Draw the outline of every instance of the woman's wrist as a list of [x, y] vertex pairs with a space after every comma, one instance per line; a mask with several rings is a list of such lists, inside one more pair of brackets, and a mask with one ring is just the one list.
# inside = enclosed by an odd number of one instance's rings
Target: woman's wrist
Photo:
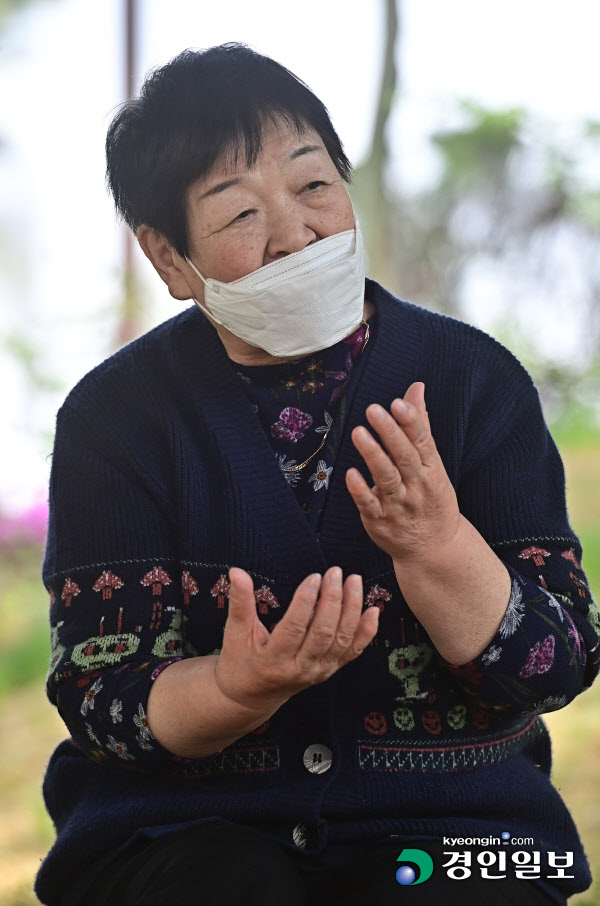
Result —
[[185, 659], [174, 663], [161, 672], [152, 685], [148, 699], [147, 714], [151, 732], [163, 747], [179, 757], [194, 759], [208, 757], [255, 729], [267, 720], [277, 709], [261, 711], [250, 709], [231, 700], [221, 691], [215, 679], [214, 670], [217, 659], [216, 654]]
[[412, 562], [393, 562], [397, 580], [407, 604], [424, 627], [442, 657], [453, 664], [464, 664], [478, 656], [487, 646], [498, 630], [507, 608], [510, 597], [511, 579], [506, 567], [471, 523], [461, 515], [461, 528], [448, 546], [438, 548]]

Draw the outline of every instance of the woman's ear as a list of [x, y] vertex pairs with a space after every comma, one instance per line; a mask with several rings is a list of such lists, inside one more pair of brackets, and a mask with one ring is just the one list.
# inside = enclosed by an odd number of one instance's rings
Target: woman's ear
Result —
[[146, 225], [141, 225], [136, 232], [138, 242], [142, 250], [166, 285], [172, 297], [182, 301], [194, 298], [195, 293], [189, 283], [185, 274], [181, 268], [182, 258], [178, 255], [164, 236]]

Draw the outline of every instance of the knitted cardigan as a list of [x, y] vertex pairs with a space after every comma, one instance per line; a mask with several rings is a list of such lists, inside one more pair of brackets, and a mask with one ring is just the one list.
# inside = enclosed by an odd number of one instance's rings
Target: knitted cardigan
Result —
[[[41, 902], [54, 906], [90, 865], [141, 833], [152, 835], [186, 823], [219, 819], [251, 826], [285, 846], [339, 865], [366, 842], [390, 837], [497, 836], [506, 829], [515, 837], [533, 837], [540, 852], [574, 852], [573, 876], [549, 885], [566, 897], [591, 885], [589, 866], [570, 814], [550, 781], [550, 741], [540, 713], [561, 707], [593, 682], [600, 664], [599, 617], [581, 568], [581, 549], [566, 516], [563, 465], [543, 420], [537, 391], [525, 370], [504, 347], [476, 328], [396, 299], [371, 280], [366, 289], [377, 310], [377, 331], [353, 375], [353, 388], [318, 533], [311, 528], [284, 477], [215, 330], [194, 306], [125, 347], [87, 375], [72, 391], [58, 414], [51, 483], [51, 517], [43, 576], [51, 601], [52, 654], [47, 689], [73, 735], [52, 754], [44, 784], [45, 802], [57, 828], [57, 840], [39, 871], [35, 887]], [[431, 429], [464, 516], [473, 523], [511, 572], [512, 594], [504, 621], [485, 651], [467, 665], [456, 667], [443, 660], [404, 600], [389, 557], [370, 540], [345, 485], [346, 470], [353, 466], [372, 481], [349, 436], [373, 401], [388, 407], [416, 379], [425, 383]], [[323, 683], [295, 695], [262, 726], [206, 759], [175, 758], [153, 739], [145, 717], [147, 695], [158, 672], [174, 658], [219, 653], [227, 613], [228, 569], [235, 564], [253, 576], [259, 617], [272, 630], [303, 577], [335, 565], [364, 576], [365, 606], [380, 606], [378, 635], [360, 656]], [[302, 755], [315, 743], [332, 751], [331, 767], [325, 773], [308, 770]], [[85, 718], [91, 708], [102, 708], [111, 734], [100, 740]], [[141, 690], [137, 714], [120, 714], [118, 704], [131, 683]], [[138, 733], [135, 753], [120, 738], [125, 723]], [[72, 708], [74, 689], [82, 703]]]

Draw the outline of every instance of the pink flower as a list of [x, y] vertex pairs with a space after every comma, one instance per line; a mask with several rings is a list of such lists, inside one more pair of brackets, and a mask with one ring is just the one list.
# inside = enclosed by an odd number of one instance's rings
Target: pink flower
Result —
[[38, 501], [27, 508], [11, 515], [0, 513], [0, 548], [7, 548], [11, 546], [26, 543], [39, 544], [45, 542], [48, 517], [48, 507], [46, 501]]
[[555, 639], [553, 635], [549, 635], [543, 642], [537, 642], [530, 650], [526, 661], [519, 674], [522, 677], [527, 677], [536, 674], [541, 674], [547, 672], [553, 664], [555, 644]]
[[271, 432], [272, 436], [296, 442], [303, 437], [306, 430], [312, 423], [313, 419], [309, 414], [293, 407], [286, 407], [280, 414], [279, 421], [275, 423], [271, 426]]
[[[347, 371], [341, 372], [337, 372], [329, 371], [325, 372], [326, 376], [334, 379], [340, 383], [335, 387], [331, 395], [329, 402], [330, 406], [341, 396], [345, 389], [353, 369], [353, 364], [351, 355], [349, 352], [346, 357], [345, 367]], [[343, 342], [349, 342], [350, 338], [346, 338]]]
[[351, 335], [341, 341], [352, 346], [352, 350], [351, 350], [353, 359], [356, 359], [357, 355], [361, 351], [364, 344], [366, 333], [365, 327], [361, 324]]

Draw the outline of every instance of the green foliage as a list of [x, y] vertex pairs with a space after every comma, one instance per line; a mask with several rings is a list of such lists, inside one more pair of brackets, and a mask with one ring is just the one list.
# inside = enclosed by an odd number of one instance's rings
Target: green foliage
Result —
[[0, 556], [0, 569], [3, 579], [0, 603], [0, 620], [3, 627], [2, 640], [0, 644], [0, 700], [14, 689], [19, 688], [34, 679], [40, 681], [46, 672], [50, 654], [50, 642], [48, 612], [48, 598], [40, 577], [41, 549], [35, 545], [23, 545], [2, 552]]
[[600, 191], [591, 191], [574, 193], [569, 200], [567, 207], [567, 211], [572, 217], [593, 230], [600, 232]]
[[22, 687], [32, 680], [41, 680], [45, 675], [50, 657], [49, 632], [47, 625], [33, 624], [26, 635], [2, 652], [0, 664], [0, 700], [14, 689]]
[[[563, 450], [567, 450], [585, 447], [600, 447], [600, 428], [588, 406], [575, 402], [570, 405], [566, 406], [562, 413], [560, 418], [552, 423], [551, 428], [553, 437], [559, 448]], [[597, 456], [600, 456], [600, 448]]]
[[584, 554], [582, 564], [589, 582], [591, 590], [596, 600], [600, 601], [600, 523], [596, 526], [576, 528], [581, 542]]
[[444, 173], [442, 187], [460, 190], [471, 187], [488, 185], [493, 177], [498, 174], [506, 164], [510, 153], [521, 146], [520, 134], [525, 118], [525, 111], [518, 107], [505, 110], [490, 110], [472, 101], [464, 100], [458, 105], [467, 119], [467, 124], [463, 129], [436, 132], [431, 137], [432, 142], [442, 154], [444, 163]]
[[33, 0], [0, 0], [0, 27], [4, 21], [12, 14], [32, 4]]

